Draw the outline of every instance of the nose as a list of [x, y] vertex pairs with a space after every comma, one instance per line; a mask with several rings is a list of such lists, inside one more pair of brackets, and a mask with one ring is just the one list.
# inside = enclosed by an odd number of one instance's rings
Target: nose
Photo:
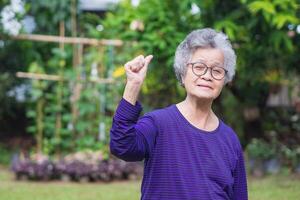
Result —
[[206, 72], [202, 75], [200, 77], [205, 80], [211, 81], [212, 79], [211, 71], [212, 69], [211, 68], [207, 68]]

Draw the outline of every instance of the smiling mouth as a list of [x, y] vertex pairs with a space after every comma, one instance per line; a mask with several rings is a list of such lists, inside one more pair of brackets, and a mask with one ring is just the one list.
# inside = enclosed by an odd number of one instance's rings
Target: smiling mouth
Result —
[[202, 85], [196, 85], [199, 87], [211, 89], [213, 89], [213, 88], [208, 86]]

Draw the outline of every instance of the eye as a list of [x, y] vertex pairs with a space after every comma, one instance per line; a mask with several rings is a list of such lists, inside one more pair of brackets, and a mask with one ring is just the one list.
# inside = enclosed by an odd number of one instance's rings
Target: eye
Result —
[[206, 66], [204, 64], [200, 63], [196, 63], [195, 65], [194, 63], [194, 69], [197, 70], [201, 71], [205, 70]]
[[217, 74], [223, 74], [224, 73], [224, 69], [220, 67], [213, 67], [213, 72]]

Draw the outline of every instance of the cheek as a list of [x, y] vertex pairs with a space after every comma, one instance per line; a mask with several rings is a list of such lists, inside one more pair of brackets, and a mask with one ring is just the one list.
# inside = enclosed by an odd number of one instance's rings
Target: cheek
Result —
[[219, 95], [220, 94], [222, 90], [224, 85], [222, 84], [218, 85], [216, 87], [216, 94]]
[[197, 78], [193, 78], [189, 77], [191, 78], [185, 78], [184, 83], [185, 88], [190, 90], [195, 89], [195, 83]]
[[196, 79], [200, 78], [196, 76], [189, 70], [188, 69], [185, 75], [182, 79], [184, 84], [192, 84], [196, 81], [198, 80]]

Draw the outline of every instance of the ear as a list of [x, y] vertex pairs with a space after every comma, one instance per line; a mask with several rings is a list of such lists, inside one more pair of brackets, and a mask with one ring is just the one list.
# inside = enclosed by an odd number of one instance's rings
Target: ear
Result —
[[185, 88], [185, 87], [184, 83], [179, 84], [184, 88]]
[[181, 84], [180, 84], [184, 89], [185, 87], [185, 85], [183, 77], [181, 77]]

